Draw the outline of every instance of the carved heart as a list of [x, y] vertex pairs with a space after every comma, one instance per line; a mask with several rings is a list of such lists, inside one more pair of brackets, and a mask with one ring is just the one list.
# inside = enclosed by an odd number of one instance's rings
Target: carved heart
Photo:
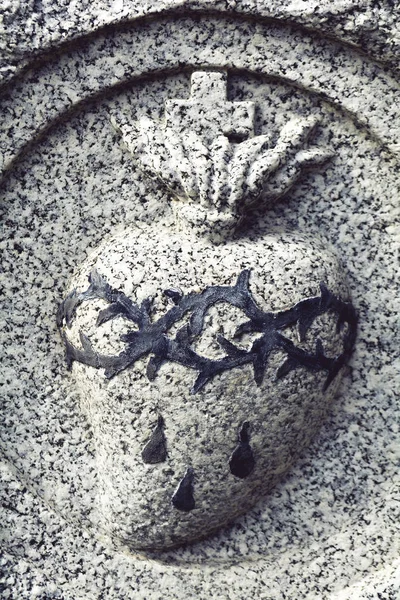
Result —
[[321, 242], [296, 235], [268, 236], [262, 239], [237, 239], [214, 246], [210, 241], [164, 230], [158, 225], [125, 234], [106, 243], [88, 259], [72, 282], [73, 291], [60, 308], [59, 321], [82, 402], [93, 428], [98, 468], [98, 500], [103, 521], [99, 526], [114, 539], [137, 549], [162, 549], [204, 537], [246, 511], [265, 495], [305, 448], [321, 424], [335, 394], [354, 341], [356, 321], [338, 260]]

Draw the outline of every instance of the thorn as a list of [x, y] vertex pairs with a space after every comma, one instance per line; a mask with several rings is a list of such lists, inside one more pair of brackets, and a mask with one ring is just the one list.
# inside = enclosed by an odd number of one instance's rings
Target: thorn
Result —
[[169, 344], [168, 339], [165, 335], [161, 335], [153, 344], [151, 349], [153, 353], [157, 356], [161, 358], [165, 358], [167, 357], [168, 349]]
[[96, 322], [96, 326], [100, 326], [117, 316], [123, 313], [123, 310], [120, 304], [113, 304], [99, 312], [97, 318]]
[[202, 330], [204, 321], [204, 311], [194, 311], [191, 316], [189, 324], [189, 327], [192, 335], [196, 336], [200, 334]]
[[102, 277], [98, 271], [94, 268], [90, 273], [88, 277], [88, 279], [89, 283], [95, 286], [105, 283], [104, 279]]
[[250, 269], [246, 269], [242, 271], [238, 277], [237, 282], [235, 286], [238, 290], [243, 291], [248, 291], [249, 289], [249, 283], [251, 271]]
[[191, 332], [190, 328], [188, 324], [186, 324], [177, 331], [176, 336], [176, 341], [185, 345], [187, 345], [190, 341], [191, 336]]
[[249, 422], [244, 422], [239, 432], [239, 443], [230, 458], [229, 463], [230, 470], [233, 475], [242, 479], [246, 478], [253, 470], [255, 466], [255, 460], [253, 452], [249, 442], [250, 442], [249, 428], [250, 426]]
[[77, 307], [81, 304], [77, 293], [75, 288], [66, 298], [60, 307], [63, 311], [63, 315], [62, 315], [65, 320], [67, 327], [71, 329], [73, 319], [75, 315]]
[[217, 335], [217, 341], [220, 345], [227, 353], [230, 356], [236, 356], [234, 357], [242, 356], [248, 353], [247, 352], [247, 351], [242, 349], [231, 343], [231, 342], [221, 335]]
[[331, 293], [327, 287], [324, 282], [320, 282], [321, 299], [320, 300], [320, 307], [324, 309], [327, 309], [331, 303], [332, 297]]
[[339, 367], [335, 360], [333, 365], [329, 371], [326, 379], [323, 386], [323, 391], [325, 392], [328, 388], [336, 376], [339, 371], [341, 367], [341, 364]]
[[252, 322], [253, 321], [247, 321], [247, 322], [240, 324], [237, 328], [233, 336], [234, 340], [239, 338], [245, 333], [251, 333], [257, 330]]
[[116, 375], [118, 371], [115, 370], [115, 368], [110, 367], [104, 371], [104, 375], [106, 379], [110, 380], [111, 379]]
[[339, 314], [336, 325], [336, 333], [340, 333], [342, 330], [344, 326], [345, 322], [343, 311]]
[[152, 356], [149, 360], [146, 369], [146, 374], [149, 381], [154, 381], [156, 377], [158, 372], [164, 361], [164, 359], [160, 357], [156, 357]]
[[170, 288], [163, 291], [163, 294], [173, 302], [173, 303], [177, 305], [182, 298], [183, 297], [183, 293], [181, 289], [179, 288]]
[[304, 319], [299, 318], [298, 323], [297, 329], [299, 342], [304, 342], [305, 340], [307, 331], [311, 325], [312, 319], [308, 318], [304, 318]]
[[81, 330], [79, 333], [80, 341], [85, 352], [89, 353], [90, 355], [94, 354], [92, 345], [88, 337]]
[[63, 336], [64, 341], [66, 348], [66, 356], [67, 368], [70, 372], [71, 371], [73, 362], [74, 362], [75, 358], [74, 359], [73, 347], [65, 336]]
[[191, 394], [193, 395], [195, 394], [202, 389], [211, 378], [212, 377], [208, 375], [203, 371], [201, 371], [198, 376], [191, 390]]
[[296, 368], [297, 364], [295, 360], [288, 358], [282, 363], [276, 372], [276, 379], [278, 380], [282, 378], [288, 374], [294, 369]]
[[164, 421], [161, 415], [158, 415], [157, 424], [153, 430], [148, 440], [141, 453], [143, 462], [147, 464], [155, 464], [163, 462], [167, 459], [167, 448], [165, 435], [163, 429]]
[[121, 334], [119, 338], [122, 342], [130, 344], [132, 344], [136, 342], [139, 334], [138, 331], [132, 330], [125, 334]]
[[152, 305], [153, 305], [154, 299], [152, 296], [148, 296], [150, 297], [144, 299], [141, 304], [140, 306], [140, 310], [145, 311], [147, 315], [151, 309]]
[[262, 383], [264, 376], [265, 370], [265, 366], [258, 356], [253, 360], [254, 380], [259, 387]]
[[64, 308], [64, 302], [62, 302], [59, 306], [57, 311], [56, 318], [56, 323], [58, 328], [61, 328], [63, 324], [64, 318], [64, 313], [65, 315]]

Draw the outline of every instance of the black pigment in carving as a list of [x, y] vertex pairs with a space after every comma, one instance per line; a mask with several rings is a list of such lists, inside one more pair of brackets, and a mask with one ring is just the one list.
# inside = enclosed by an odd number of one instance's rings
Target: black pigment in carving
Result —
[[255, 464], [254, 454], [250, 445], [250, 438], [249, 431], [250, 425], [248, 422], [244, 422], [239, 432], [239, 443], [235, 449], [229, 461], [230, 472], [237, 477], [243, 479], [245, 478], [253, 471]]
[[164, 419], [159, 415], [157, 424], [152, 433], [148, 441], [144, 447], [141, 454], [143, 461], [148, 464], [154, 464], [164, 462], [167, 457], [167, 453], [166, 438], [164, 432]]
[[[357, 315], [351, 303], [343, 301], [330, 292], [324, 284], [320, 283], [320, 295], [302, 300], [289, 309], [278, 312], [265, 312], [258, 307], [249, 288], [250, 270], [243, 270], [233, 286], [210, 286], [200, 293], [181, 294], [179, 289], [166, 290], [166, 294], [175, 304], [155, 322], [151, 317], [152, 298], [145, 299], [139, 306], [121, 292], [111, 287], [97, 271], [93, 271], [89, 278], [90, 287], [80, 294], [74, 290], [60, 306], [57, 319], [66, 348], [68, 366], [77, 361], [95, 368], [103, 368], [107, 379], [132, 365], [143, 356], [150, 354], [147, 370], [148, 380], [154, 380], [162, 364], [167, 361], [173, 361], [199, 372], [191, 391], [196, 394], [205, 384], [224, 371], [249, 363], [253, 365], [254, 378], [258, 386], [262, 381], [272, 350], [283, 350], [288, 356], [276, 373], [279, 379], [294, 369], [302, 367], [312, 371], [326, 370], [325, 390], [348, 360], [353, 350], [357, 326]], [[95, 352], [88, 337], [80, 332], [81, 349], [76, 347], [68, 340], [63, 325], [70, 327], [75, 317], [77, 307], [83, 302], [102, 298], [110, 305], [99, 313], [97, 321], [98, 326], [112, 319], [121, 316], [136, 324], [136, 329], [120, 337], [128, 346], [117, 356], [102, 355]], [[249, 320], [239, 326], [235, 334], [236, 339], [245, 333], [262, 333], [249, 350], [242, 349], [220, 335], [217, 339], [226, 354], [220, 359], [210, 359], [199, 354], [193, 350], [193, 341], [203, 331], [206, 312], [216, 303], [226, 303], [243, 310]], [[336, 313], [338, 331], [347, 323], [347, 329], [343, 336], [343, 351], [337, 356], [332, 358], [325, 356], [321, 341], [317, 339], [314, 353], [298, 347], [280, 332], [297, 325], [302, 340], [315, 319], [328, 312]], [[167, 335], [172, 326], [187, 315], [190, 319], [172, 338]]]
[[193, 481], [194, 479], [194, 471], [192, 468], [188, 468], [183, 478], [180, 482], [175, 492], [172, 497], [172, 503], [175, 508], [184, 512], [189, 512], [195, 508], [194, 491]]
[[174, 304], [178, 304], [181, 299], [183, 295], [182, 291], [178, 288], [170, 288], [163, 291], [163, 294], [174, 302]]

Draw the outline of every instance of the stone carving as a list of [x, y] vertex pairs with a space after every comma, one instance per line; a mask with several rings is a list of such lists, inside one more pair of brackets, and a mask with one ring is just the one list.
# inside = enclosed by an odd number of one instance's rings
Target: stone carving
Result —
[[231, 102], [226, 99], [226, 73], [201, 71], [193, 74], [191, 80], [191, 98], [187, 100], [170, 100], [165, 102], [165, 122], [163, 127], [148, 118], [143, 118], [131, 126], [126, 125], [121, 126], [114, 120], [115, 126], [120, 129], [125, 143], [134, 156], [138, 158], [144, 171], [153, 177], [157, 177], [177, 199], [186, 201], [183, 206], [179, 206], [179, 216], [200, 234], [206, 233], [216, 239], [221, 239], [236, 227], [246, 209], [261, 199], [266, 204], [285, 194], [300, 177], [304, 169], [323, 163], [332, 155], [329, 151], [316, 147], [307, 148], [307, 141], [318, 122], [316, 117], [292, 119], [283, 128], [275, 144], [272, 148], [269, 134], [255, 135], [255, 107], [253, 102]]
[[[169, 548], [211, 533], [246, 510], [267, 493], [311, 439], [338, 387], [342, 369], [352, 352], [356, 331], [356, 318], [337, 258], [317, 239], [306, 239], [296, 234], [254, 236], [240, 224], [242, 215], [258, 201], [266, 205], [286, 193], [299, 179], [304, 169], [324, 163], [331, 153], [312, 145], [310, 136], [318, 120], [314, 117], [292, 120], [284, 127], [273, 145], [268, 134], [255, 135], [253, 102], [230, 102], [226, 98], [226, 72], [194, 72], [190, 100], [167, 100], [163, 126], [145, 117], [131, 126], [115, 123], [140, 167], [166, 187], [175, 217], [175, 225], [137, 227], [103, 243], [74, 277], [73, 289], [59, 309], [58, 322], [67, 350], [68, 365], [72, 367], [95, 433], [102, 522], [98, 524], [114, 539], [136, 548], [156, 550]], [[197, 371], [195, 383], [189, 373]], [[128, 283], [132, 293], [123, 292]], [[84, 290], [85, 278], [91, 284]]]
[[[254, 381], [261, 385], [271, 352], [278, 350], [284, 351], [287, 357], [275, 374], [279, 379], [298, 367], [304, 367], [312, 371], [324, 370], [328, 373], [323, 387], [325, 391], [351, 355], [356, 334], [356, 316], [353, 306], [337, 298], [321, 283], [321, 295], [298, 302], [294, 307], [277, 313], [268, 313], [261, 310], [255, 302], [249, 289], [250, 271], [243, 270], [234, 286], [211, 286], [199, 294], [193, 293], [185, 296], [177, 289], [164, 290], [164, 295], [171, 298], [175, 306], [154, 323], [151, 317], [152, 298], [146, 298], [140, 306], [132, 302], [128, 297], [114, 289], [94, 270], [89, 277], [90, 287], [79, 294], [74, 290], [60, 306], [58, 324], [62, 329], [64, 322], [71, 328], [78, 306], [83, 302], [98, 299], [106, 301], [110, 305], [98, 314], [96, 325], [100, 326], [110, 320], [122, 317], [135, 324], [136, 328], [120, 338], [128, 346], [117, 356], [104, 356], [95, 352], [88, 338], [80, 331], [81, 350], [70, 343], [66, 334], [62, 333], [67, 352], [67, 360], [70, 368], [74, 360], [95, 368], [102, 368], [106, 378], [110, 379], [123, 370], [131, 366], [142, 356], [152, 355], [147, 365], [146, 373], [149, 380], [153, 381], [162, 365], [170, 360], [200, 372], [191, 390], [196, 394], [212, 379], [226, 370], [250, 363], [254, 370]], [[218, 360], [202, 357], [190, 347], [194, 339], [202, 334], [205, 317], [210, 308], [218, 303], [227, 303], [242, 310], [248, 320], [240, 324], [234, 335], [237, 340], [244, 333], [261, 333], [248, 352], [219, 335], [216, 342], [227, 353]], [[297, 325], [300, 343], [304, 341], [309, 330], [317, 318], [329, 311], [337, 315], [337, 325], [338, 331], [347, 323], [348, 329], [343, 339], [343, 350], [336, 358], [329, 358], [324, 353], [321, 341], [317, 338], [315, 352], [309, 352], [298, 347], [280, 332]], [[190, 314], [189, 322], [179, 329], [172, 340], [166, 334], [174, 325]]]
[[[1, 417], [0, 425], [2, 519], [0, 597], [22, 600], [36, 598], [192, 598], [317, 598], [324, 600], [398, 596], [398, 530], [397, 507], [399, 375], [398, 370], [398, 226], [400, 110], [399, 91], [399, 12], [394, 2], [268, 2], [264, 0], [175, 2], [24, 2], [6, 1], [1, 55], [0, 140], [2, 290]], [[194, 395], [189, 394], [198, 372], [177, 363], [164, 363], [151, 383], [145, 373], [150, 354], [108, 380], [103, 371], [75, 362], [68, 373], [54, 315], [60, 302], [74, 287], [85, 292], [92, 269], [136, 305], [152, 296], [155, 322], [168, 312], [179, 295], [200, 294], [211, 285], [234, 286], [241, 271], [251, 269], [249, 290], [263, 313], [276, 313], [320, 294], [320, 281], [340, 300], [347, 302], [346, 278], [361, 320], [350, 368], [343, 368], [324, 393], [325, 371], [311, 372], [301, 366], [276, 381], [276, 371], [285, 359], [285, 352], [272, 352], [262, 384], [257, 387], [251, 363], [222, 372]], [[183, 212], [196, 201], [177, 197], [140, 171], [141, 154], [126, 151], [109, 118], [113, 115], [125, 137], [145, 117], [165, 128], [164, 102], [170, 98], [190, 102], [190, 71], [227, 69], [229, 101], [254, 102], [255, 135], [269, 135], [272, 152], [285, 125], [296, 119], [319, 119], [304, 148], [322, 147], [334, 156], [301, 176], [281, 200], [245, 206], [244, 220], [216, 246], [193, 234]], [[127, 345], [119, 339], [135, 326], [121, 316], [96, 326], [97, 315], [109, 305], [95, 298], [80, 305], [66, 335], [75, 348], [83, 349], [78, 334], [84, 332], [98, 355], [118, 356]], [[246, 318], [240, 308], [218, 303], [209, 309], [201, 335], [193, 341], [195, 352], [216, 361], [225, 354], [218, 342], [219, 335], [248, 352], [258, 334], [233, 335]], [[325, 426], [269, 495], [246, 513], [207, 539], [160, 552], [131, 551], [135, 546], [166, 547], [197, 537], [202, 522], [219, 524], [228, 517], [219, 496], [243, 509], [259, 496], [255, 483], [268, 492], [267, 474], [274, 471], [278, 479], [317, 428], [342, 376], [340, 399], [332, 403]], [[348, 324], [337, 334], [335, 315], [326, 313], [315, 320], [302, 343], [294, 327], [282, 333], [296, 346], [313, 353], [320, 337], [326, 357], [340, 354]], [[192, 498], [196, 507], [185, 513], [171, 501], [190, 468]], [[330, 247], [344, 260], [343, 270], [332, 258]], [[184, 323], [176, 323], [167, 335], [173, 338]], [[126, 545], [122, 552], [111, 548], [110, 540]], [[175, 230], [173, 210], [184, 233]]]

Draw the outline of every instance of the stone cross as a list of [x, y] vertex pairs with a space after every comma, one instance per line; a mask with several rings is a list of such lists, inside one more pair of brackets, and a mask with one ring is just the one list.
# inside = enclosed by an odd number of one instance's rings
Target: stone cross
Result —
[[191, 96], [188, 100], [174, 99], [165, 101], [165, 110], [166, 126], [177, 132], [192, 131], [204, 138], [211, 140], [218, 135], [225, 135], [233, 142], [238, 142], [254, 136], [255, 105], [252, 101], [240, 102], [227, 101], [227, 72], [197, 71], [192, 74], [191, 81]]

